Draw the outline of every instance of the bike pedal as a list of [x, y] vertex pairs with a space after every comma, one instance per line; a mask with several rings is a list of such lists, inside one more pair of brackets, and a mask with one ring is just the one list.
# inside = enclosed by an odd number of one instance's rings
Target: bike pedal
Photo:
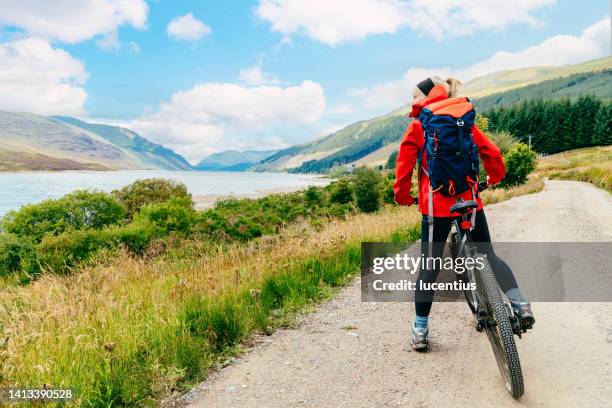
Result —
[[527, 330], [532, 329], [535, 322], [535, 320], [532, 316], [528, 316], [520, 320], [520, 325], [523, 332], [527, 332]]

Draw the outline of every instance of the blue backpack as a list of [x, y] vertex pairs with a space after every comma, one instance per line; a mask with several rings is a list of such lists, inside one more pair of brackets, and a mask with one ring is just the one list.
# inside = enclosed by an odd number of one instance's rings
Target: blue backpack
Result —
[[[430, 183], [430, 191], [439, 191], [448, 196], [453, 196], [464, 192], [476, 185], [479, 172], [479, 162], [478, 149], [473, 140], [472, 130], [475, 118], [475, 108], [465, 96], [457, 98], [451, 98], [429, 105], [422, 109], [419, 117], [424, 133], [424, 146], [419, 155], [419, 164], [429, 177]], [[421, 165], [423, 154], [427, 154], [427, 171]]]

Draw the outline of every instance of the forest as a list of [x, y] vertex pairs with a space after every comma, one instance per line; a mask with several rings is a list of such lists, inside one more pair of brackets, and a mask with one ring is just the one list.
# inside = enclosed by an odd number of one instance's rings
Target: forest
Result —
[[520, 141], [527, 143], [531, 140], [531, 148], [539, 153], [552, 154], [572, 149], [595, 146], [604, 146], [612, 144], [612, 103], [604, 101], [592, 95], [583, 95], [574, 100], [567, 99], [551, 100], [536, 99], [528, 100], [510, 107], [502, 107], [485, 112], [484, 116], [489, 119], [489, 130], [496, 132], [507, 131]]

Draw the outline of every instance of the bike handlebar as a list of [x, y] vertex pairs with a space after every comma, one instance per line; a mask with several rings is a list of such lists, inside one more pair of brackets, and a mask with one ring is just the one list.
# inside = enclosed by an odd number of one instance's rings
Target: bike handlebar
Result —
[[[478, 183], [478, 192], [486, 190], [489, 186], [487, 182], [488, 181], [482, 181]], [[413, 197], [413, 204], [416, 205], [418, 204], [418, 197]]]

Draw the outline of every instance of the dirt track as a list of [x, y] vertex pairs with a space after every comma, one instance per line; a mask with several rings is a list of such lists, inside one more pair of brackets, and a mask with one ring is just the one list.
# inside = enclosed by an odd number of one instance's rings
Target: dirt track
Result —
[[[296, 329], [279, 331], [269, 337], [260, 338], [261, 343], [245, 356], [217, 373], [183, 398], [194, 407], [438, 407], [518, 407], [603, 407], [612, 404], [611, 372], [612, 342], [612, 303], [537, 303], [532, 306], [537, 320], [536, 329], [517, 341], [526, 384], [525, 395], [520, 402], [513, 401], [505, 390], [486, 336], [475, 331], [464, 303], [435, 303], [431, 315], [431, 352], [425, 353], [409, 351], [410, 326], [414, 313], [413, 305], [402, 303], [364, 303], [360, 301], [359, 282], [357, 281], [301, 322]], [[585, 183], [550, 181], [541, 193], [516, 198], [487, 208], [487, 214], [494, 241], [612, 241], [612, 196]]]

